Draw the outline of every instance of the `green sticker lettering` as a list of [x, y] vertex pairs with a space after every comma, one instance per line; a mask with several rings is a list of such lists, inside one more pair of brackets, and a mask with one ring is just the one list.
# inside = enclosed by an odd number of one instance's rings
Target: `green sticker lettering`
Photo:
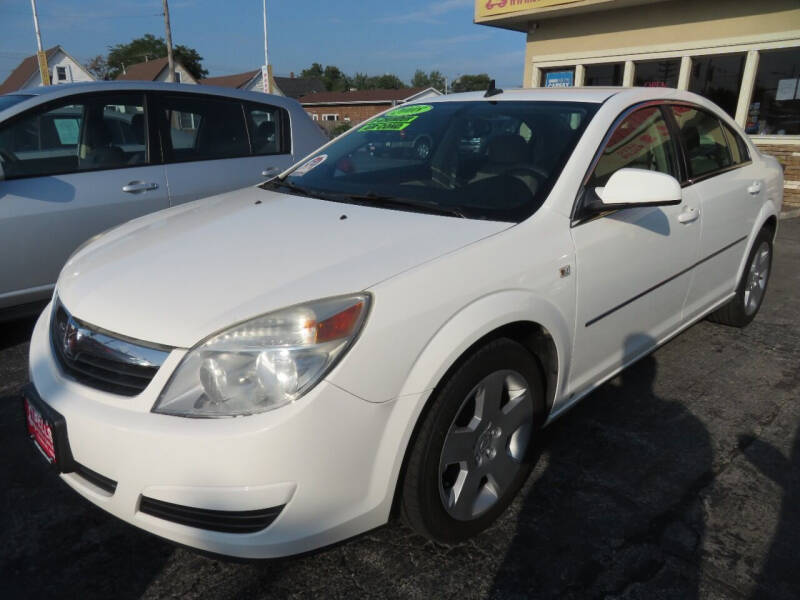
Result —
[[389, 117], [395, 117], [417, 115], [427, 112], [433, 109], [433, 105], [415, 105], [403, 106], [390, 111], [384, 116]]
[[389, 117], [388, 115], [373, 120], [359, 129], [360, 132], [379, 131], [401, 131], [408, 127], [418, 117], [414, 116]]

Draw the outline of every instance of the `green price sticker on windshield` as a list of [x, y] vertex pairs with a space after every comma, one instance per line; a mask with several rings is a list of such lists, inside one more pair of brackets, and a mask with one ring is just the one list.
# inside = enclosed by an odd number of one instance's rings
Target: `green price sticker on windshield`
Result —
[[397, 108], [386, 113], [385, 117], [397, 117], [419, 115], [428, 112], [433, 109], [433, 105], [410, 105]]
[[417, 119], [417, 116], [393, 117], [384, 116], [375, 119], [362, 127], [358, 130], [362, 132], [377, 131], [401, 131], [408, 127], [411, 123]]

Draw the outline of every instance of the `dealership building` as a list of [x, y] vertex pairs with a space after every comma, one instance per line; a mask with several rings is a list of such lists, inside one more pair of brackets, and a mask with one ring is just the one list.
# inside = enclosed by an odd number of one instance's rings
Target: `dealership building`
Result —
[[523, 78], [525, 87], [586, 86], [632, 86], [671, 87], [693, 91], [710, 99], [727, 111], [763, 150], [778, 157], [786, 166], [786, 199], [791, 202], [800, 202], [800, 0], [476, 0], [475, 23], [523, 32], [527, 37]]

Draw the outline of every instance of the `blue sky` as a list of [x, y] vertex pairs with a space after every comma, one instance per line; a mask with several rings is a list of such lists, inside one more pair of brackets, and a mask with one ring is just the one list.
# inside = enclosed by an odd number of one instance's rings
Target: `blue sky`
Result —
[[[474, 0], [268, 0], [270, 59], [278, 76], [298, 73], [312, 62], [337, 65], [348, 74], [358, 71], [376, 74], [391, 72], [408, 81], [416, 69], [438, 69], [452, 79], [460, 74], [486, 72], [496, 78], [499, 86], [521, 86], [525, 46], [524, 34], [472, 24]], [[210, 75], [222, 75], [257, 68], [263, 61], [261, 0], [170, 0], [173, 42], [197, 48]], [[105, 54], [109, 45], [127, 42], [146, 33], [164, 36], [161, 0], [117, 2], [110, 0], [37, 0], [44, 47], [60, 44], [81, 62], [97, 54]], [[36, 48], [29, 0], [0, 0], [0, 82], [4, 79], [22, 58], [35, 52]]]

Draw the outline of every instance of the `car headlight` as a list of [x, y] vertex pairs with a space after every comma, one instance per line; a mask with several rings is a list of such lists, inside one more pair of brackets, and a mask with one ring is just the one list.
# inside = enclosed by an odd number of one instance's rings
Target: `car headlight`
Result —
[[355, 340], [368, 314], [370, 297], [367, 293], [331, 298], [279, 310], [240, 324], [207, 338], [188, 352], [169, 381], [153, 409], [157, 413], [189, 417], [222, 417], [250, 415], [276, 409], [298, 399], [316, 385], [346, 352]]

